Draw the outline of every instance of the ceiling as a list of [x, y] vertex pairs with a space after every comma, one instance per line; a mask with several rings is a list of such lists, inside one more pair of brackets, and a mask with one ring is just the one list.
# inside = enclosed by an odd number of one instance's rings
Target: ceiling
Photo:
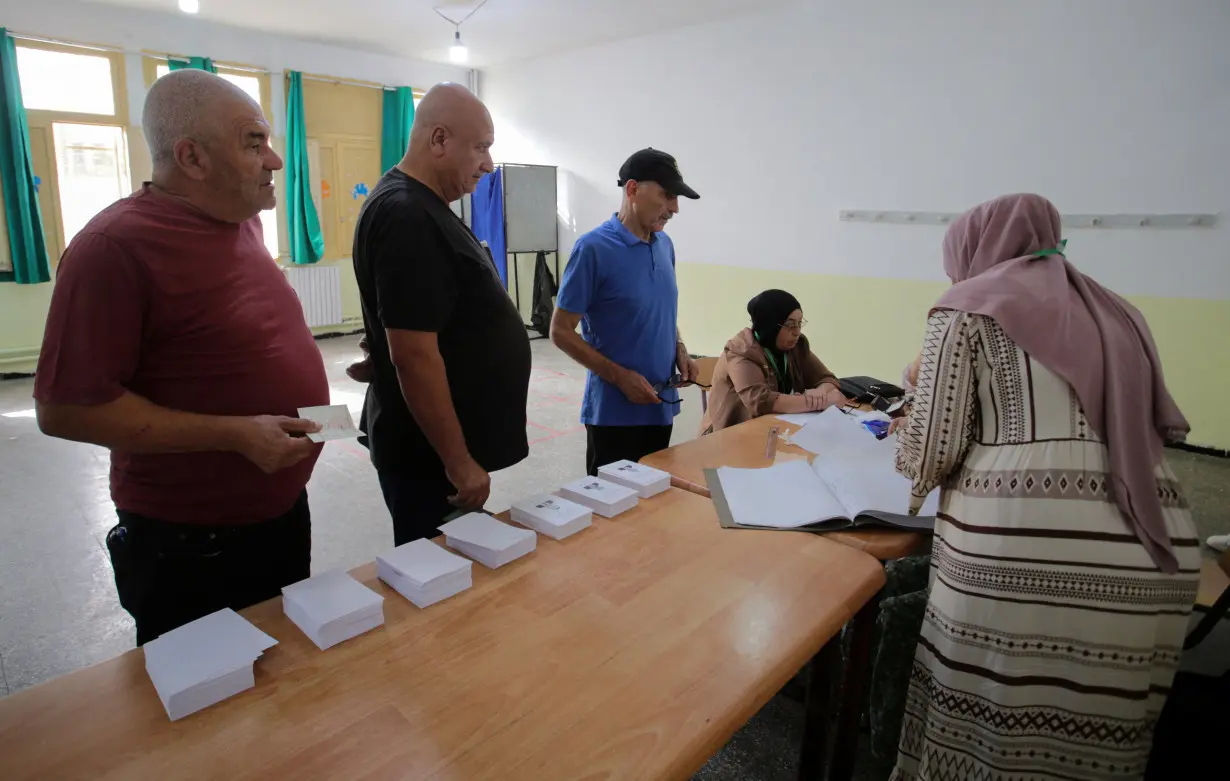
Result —
[[[482, 68], [550, 53], [697, 24], [789, 4], [793, 0], [489, 0], [462, 28], [463, 40], [470, 50], [470, 65]], [[454, 19], [461, 19], [478, 4], [473, 0], [200, 0], [200, 19], [240, 27], [396, 56], [447, 62], [454, 27], [436, 15], [433, 6]], [[176, 0], [86, 0], [93, 3], [125, 6], [181, 15]]]

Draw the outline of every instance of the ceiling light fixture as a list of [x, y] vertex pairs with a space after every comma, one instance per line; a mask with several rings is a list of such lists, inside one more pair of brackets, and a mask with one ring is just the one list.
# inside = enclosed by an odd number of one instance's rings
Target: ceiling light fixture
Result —
[[451, 62], [455, 64], [465, 64], [468, 60], [468, 49], [462, 42], [459, 29], [455, 31], [454, 42], [449, 51], [449, 57]]
[[437, 7], [433, 9], [440, 17], [453, 24], [455, 31], [452, 44], [449, 49], [449, 58], [452, 63], [460, 65], [465, 64], [468, 60], [468, 49], [462, 41], [459, 28], [486, 4], [488, 0], [481, 0], [465, 17], [459, 20], [455, 20], [447, 16]]
[[195, 14], [199, 12], [200, 5], [199, 0], [178, 0], [178, 7], [182, 12], [190, 14]]

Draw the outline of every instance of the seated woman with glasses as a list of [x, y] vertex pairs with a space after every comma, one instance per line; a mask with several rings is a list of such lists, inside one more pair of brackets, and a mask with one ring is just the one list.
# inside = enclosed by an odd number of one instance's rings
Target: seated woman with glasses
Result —
[[708, 407], [702, 426], [703, 435], [767, 414], [819, 411], [829, 406], [848, 402], [838, 388], [838, 380], [810, 350], [808, 340], [800, 333], [806, 324], [799, 302], [790, 294], [781, 290], [766, 290], [749, 301], [748, 310], [752, 323], [728, 342], [714, 369]]

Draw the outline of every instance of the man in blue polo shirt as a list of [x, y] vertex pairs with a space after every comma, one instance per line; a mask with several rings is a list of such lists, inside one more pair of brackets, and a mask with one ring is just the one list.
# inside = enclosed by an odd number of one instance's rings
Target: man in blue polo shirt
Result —
[[624, 192], [620, 210], [611, 219], [577, 240], [563, 275], [550, 330], [552, 342], [589, 370], [580, 421], [587, 427], [587, 472], [595, 476], [599, 467], [623, 459], [634, 461], [669, 446], [674, 416], [679, 412], [678, 384], [695, 381], [696, 369], [677, 330], [678, 291], [675, 274], [675, 255], [672, 242], [662, 230], [678, 210], [678, 196], [696, 199], [700, 196], [682, 180], [675, 158], [661, 151], [646, 148], [632, 155], [621, 167], [618, 184]]

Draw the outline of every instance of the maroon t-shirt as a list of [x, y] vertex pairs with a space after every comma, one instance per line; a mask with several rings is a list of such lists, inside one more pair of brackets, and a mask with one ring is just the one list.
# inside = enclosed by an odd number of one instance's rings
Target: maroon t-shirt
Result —
[[[115, 401], [126, 389], [170, 409], [214, 415], [296, 415], [298, 407], [328, 404], [329, 390], [322, 359], [304, 319], [300, 302], [265, 247], [259, 218], [238, 224], [220, 222], [189, 205], [147, 186], [101, 212], [74, 238], [59, 265], [36, 378], [35, 398], [45, 404], [96, 405]], [[320, 449], [309, 458], [270, 476], [239, 454], [219, 452], [142, 455], [111, 451], [111, 492], [117, 508], [162, 520], [191, 523], [248, 523], [277, 517], [290, 509], [308, 481]]]

